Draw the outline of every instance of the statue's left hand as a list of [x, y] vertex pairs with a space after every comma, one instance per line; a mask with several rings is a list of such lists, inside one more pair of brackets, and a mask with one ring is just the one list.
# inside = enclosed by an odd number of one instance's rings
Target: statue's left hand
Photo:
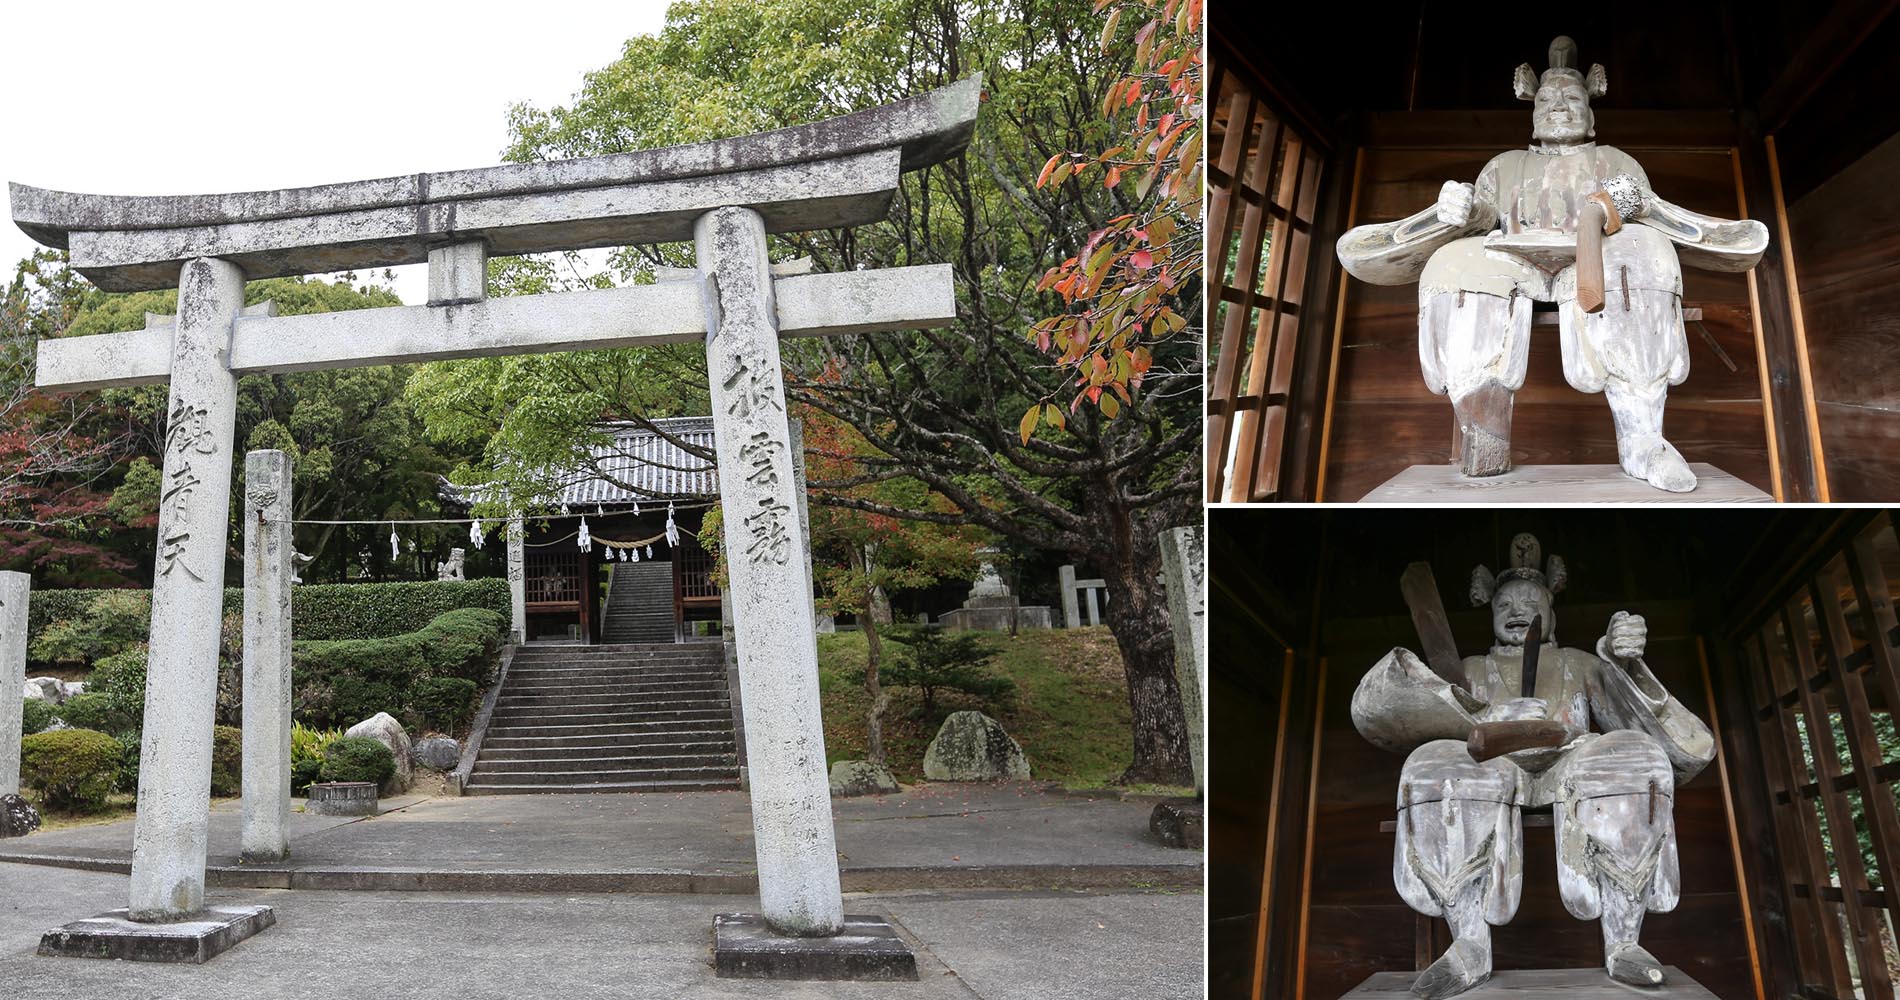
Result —
[[1646, 620], [1641, 616], [1619, 611], [1611, 619], [1606, 635], [1611, 653], [1619, 659], [1640, 659], [1644, 654], [1647, 638]]

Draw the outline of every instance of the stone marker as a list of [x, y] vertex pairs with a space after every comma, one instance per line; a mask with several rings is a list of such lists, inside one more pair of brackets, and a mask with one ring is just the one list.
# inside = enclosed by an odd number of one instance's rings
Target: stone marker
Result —
[[1074, 565], [1063, 565], [1058, 569], [1063, 615], [1063, 627], [1071, 629], [1080, 627], [1076, 590], [1076, 573]]
[[0, 571], [0, 795], [18, 794], [21, 743], [23, 728], [23, 710], [30, 589], [29, 574], [11, 571]]
[[1204, 721], [1208, 696], [1208, 682], [1205, 663], [1206, 633], [1206, 573], [1204, 528], [1198, 525], [1167, 530], [1161, 534], [1161, 550], [1176, 658], [1176, 674], [1185, 712], [1192, 765], [1197, 792], [1205, 792]]
[[[133, 920], [174, 921], [202, 908], [212, 705], [237, 374], [303, 371], [470, 357], [706, 341], [712, 374], [728, 546], [732, 557], [745, 729], [753, 738], [748, 766], [770, 779], [751, 783], [763, 916], [774, 932], [795, 934], [770, 951], [786, 974], [858, 974], [849, 957], [870, 944], [844, 929], [818, 710], [806, 532], [798, 519], [778, 349], [779, 338], [948, 326], [957, 319], [951, 265], [774, 277], [766, 259], [765, 234], [856, 226], [886, 218], [904, 173], [958, 156], [973, 135], [982, 82], [972, 77], [934, 92], [827, 121], [751, 136], [592, 158], [423, 174], [298, 189], [208, 196], [97, 197], [11, 185], [14, 222], [42, 244], [70, 250], [73, 268], [107, 291], [180, 287], [178, 318], [140, 331], [44, 340], [37, 353], [39, 387], [69, 390], [171, 381], [141, 782], [130, 913]], [[476, 257], [675, 241], [691, 236], [699, 247], [698, 281], [486, 300]], [[432, 304], [293, 317], [241, 311], [243, 279], [380, 267], [429, 261]], [[525, 634], [518, 519], [510, 523], [513, 627]]]
[[245, 537], [243, 626], [241, 859], [246, 862], [281, 862], [289, 856], [286, 832], [290, 812], [291, 676], [292, 611], [291, 466], [288, 455], [279, 450], [257, 450], [246, 456], [244, 530]]
[[511, 595], [511, 633], [515, 643], [524, 643], [528, 640], [526, 611], [524, 527], [521, 517], [509, 519], [506, 529], [507, 552], [506, 563], [506, 573]]
[[924, 775], [931, 780], [948, 781], [981, 781], [1028, 780], [1031, 776], [1029, 763], [1020, 746], [997, 720], [977, 711], [959, 711], [949, 715], [927, 748], [924, 764]]
[[412, 743], [401, 723], [386, 712], [379, 713], [350, 727], [344, 735], [351, 737], [365, 737], [378, 740], [391, 750], [395, 763], [395, 771], [382, 787], [382, 794], [393, 795], [408, 791], [413, 784]]

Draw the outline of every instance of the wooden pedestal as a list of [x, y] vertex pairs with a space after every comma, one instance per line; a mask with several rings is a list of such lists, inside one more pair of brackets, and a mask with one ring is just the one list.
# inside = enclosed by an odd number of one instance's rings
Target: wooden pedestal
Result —
[[[1602, 968], [1546, 970], [1511, 970], [1498, 972], [1485, 984], [1458, 996], [1457, 1000], [1581, 1000], [1588, 998], [1647, 998], [1651, 1000], [1717, 1000], [1713, 995], [1676, 967], [1667, 966], [1665, 984], [1652, 988], [1632, 987], [1611, 980]], [[1345, 995], [1341, 1000], [1415, 1000], [1409, 989], [1418, 974], [1413, 972], [1386, 972], [1376, 974]]]
[[1699, 483], [1690, 493], [1668, 493], [1625, 475], [1617, 465], [1527, 465], [1496, 476], [1476, 478], [1462, 476], [1455, 464], [1411, 466], [1362, 497], [1361, 503], [1432, 504], [1446, 503], [1541, 504], [1576, 502], [1599, 503], [1773, 503], [1770, 495], [1706, 463], [1690, 463]]

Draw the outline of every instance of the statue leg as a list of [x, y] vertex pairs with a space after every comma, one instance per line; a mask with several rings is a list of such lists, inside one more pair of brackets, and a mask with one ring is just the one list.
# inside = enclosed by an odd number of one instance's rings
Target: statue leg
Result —
[[1627, 474], [1670, 492], [1688, 492], [1697, 481], [1676, 448], [1662, 434], [1662, 423], [1668, 388], [1684, 381], [1690, 368], [1680, 306], [1680, 275], [1674, 251], [1667, 238], [1645, 226], [1634, 225], [1604, 239], [1606, 305], [1599, 313], [1588, 314], [1575, 304], [1574, 275], [1566, 274], [1559, 315], [1566, 378], [1574, 388], [1587, 392], [1603, 392], [1612, 410], [1621, 467]]
[[1527, 364], [1532, 301], [1518, 291], [1519, 265], [1485, 256], [1481, 237], [1454, 241], [1435, 253], [1420, 278], [1420, 348], [1422, 372], [1431, 391], [1450, 395], [1459, 429], [1459, 465], [1466, 476], [1489, 476], [1511, 469], [1510, 432], [1515, 391], [1522, 386]]
[[1673, 774], [1666, 752], [1656, 740], [1638, 731], [1618, 731], [1594, 739], [1570, 753], [1557, 776], [1557, 799], [1553, 805], [1560, 893], [1567, 909], [1580, 919], [1600, 919], [1604, 942], [1606, 970], [1614, 980], [1650, 987], [1663, 981], [1662, 965], [1637, 943], [1645, 913], [1673, 911], [1680, 899], [1680, 871], [1673, 817]]
[[1442, 998], [1461, 993], [1489, 979], [1493, 967], [1489, 926], [1506, 924], [1516, 912], [1522, 889], [1521, 772], [1507, 761], [1473, 762], [1461, 741], [1441, 740], [1426, 744], [1412, 753], [1405, 765], [1400, 786], [1394, 864], [1394, 882], [1405, 901], [1420, 913], [1447, 919], [1454, 942], [1415, 982], [1411, 991], [1424, 998]]

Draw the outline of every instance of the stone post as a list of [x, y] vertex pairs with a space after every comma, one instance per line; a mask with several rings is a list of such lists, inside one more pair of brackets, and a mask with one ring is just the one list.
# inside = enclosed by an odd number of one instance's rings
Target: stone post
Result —
[[1101, 588], [1095, 587], [1088, 587], [1087, 592], [1088, 622], [1089, 626], [1097, 626], [1101, 624], [1100, 615], [1100, 600]]
[[1161, 550], [1176, 656], [1176, 672], [1185, 712], [1192, 765], [1197, 791], [1205, 793], [1205, 762], [1204, 725], [1208, 693], [1205, 658], [1206, 638], [1206, 575], [1204, 528], [1198, 526], [1170, 529], [1161, 533]]
[[526, 614], [524, 524], [520, 517], [509, 518], [506, 530], [507, 548], [506, 572], [511, 594], [511, 628], [517, 643], [525, 643], [527, 639], [527, 623]]
[[22, 572], [0, 571], [0, 796], [19, 793], [20, 744], [22, 737], [23, 691], [26, 662], [30, 576]]
[[290, 458], [278, 449], [248, 452], [245, 469], [243, 651], [242, 801], [241, 858], [246, 862], [279, 863], [288, 857], [286, 830], [290, 810], [291, 672], [292, 483]]
[[1064, 627], [1072, 629], [1080, 626], [1076, 589], [1076, 573], [1074, 565], [1064, 565], [1059, 568], [1059, 586], [1061, 594]]
[[818, 938], [840, 934], [844, 921], [821, 720], [810, 573], [795, 474], [796, 466], [782, 380], [776, 310], [762, 216], [750, 209], [728, 207], [701, 215], [695, 226], [697, 261], [708, 328], [707, 353], [723, 511], [724, 537], [747, 740], [761, 910], [768, 928], [781, 935]]
[[144, 718], [128, 917], [141, 922], [168, 922], [203, 910], [212, 745], [238, 381], [227, 366], [234, 321], [243, 306], [244, 278], [239, 268], [221, 259], [197, 258], [183, 264], [173, 337], [158, 528], [159, 551], [153, 587]]

